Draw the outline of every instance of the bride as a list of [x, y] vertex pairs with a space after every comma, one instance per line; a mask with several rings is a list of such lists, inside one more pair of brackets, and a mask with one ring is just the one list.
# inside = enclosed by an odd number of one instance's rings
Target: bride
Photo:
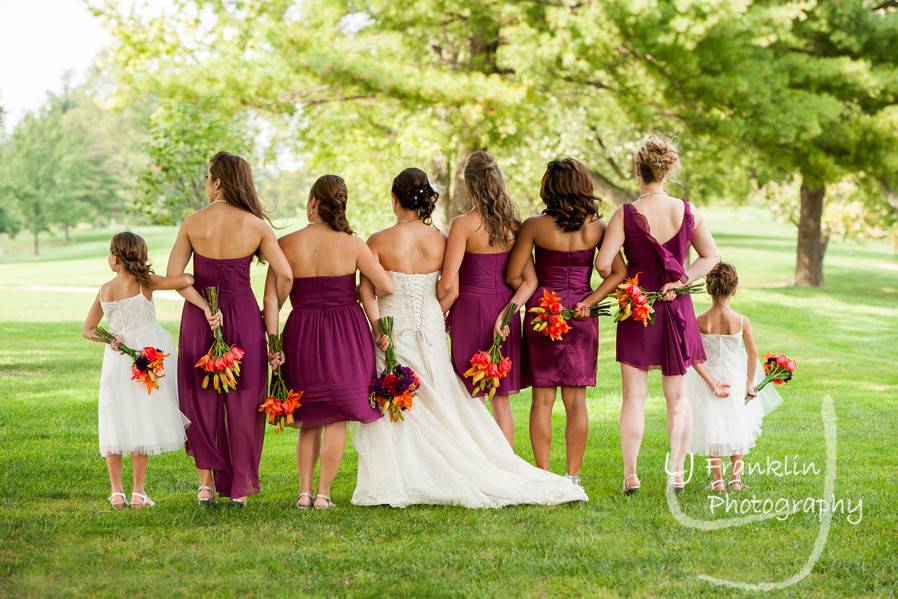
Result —
[[[394, 318], [393, 340], [399, 362], [414, 369], [422, 381], [412, 408], [401, 422], [392, 423], [388, 417], [360, 426], [353, 436], [359, 459], [357, 486], [351, 502], [356, 505], [387, 505], [402, 507], [414, 504], [448, 504], [474, 508], [492, 508], [515, 504], [551, 505], [588, 499], [583, 489], [565, 478], [534, 467], [515, 454], [486, 408], [478, 399], [472, 399], [454, 371], [445, 338], [443, 311], [436, 294], [436, 285], [446, 246], [446, 237], [428, 223], [438, 196], [423, 171], [410, 167], [393, 179], [392, 195], [397, 224], [372, 236], [368, 243], [393, 278], [395, 293], [377, 301], [371, 283], [363, 278], [360, 289], [361, 299], [382, 351], [387, 343], [375, 323], [382, 314]], [[378, 368], [383, 366], [383, 354], [378, 354]]]

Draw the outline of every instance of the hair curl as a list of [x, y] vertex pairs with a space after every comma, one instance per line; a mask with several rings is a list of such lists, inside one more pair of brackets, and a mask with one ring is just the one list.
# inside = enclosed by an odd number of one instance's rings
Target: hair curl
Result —
[[718, 262], [706, 276], [705, 281], [707, 291], [711, 297], [719, 299], [731, 296], [737, 289], [739, 280], [736, 270], [731, 264], [723, 262]]
[[549, 161], [541, 183], [540, 196], [546, 206], [542, 213], [553, 217], [557, 226], [566, 232], [579, 231], [588, 218], [599, 219], [598, 205], [601, 201], [594, 193], [593, 182], [587, 169], [581, 162], [569, 157]]
[[476, 151], [467, 158], [463, 173], [465, 189], [475, 209], [481, 216], [489, 238], [490, 246], [503, 247], [512, 242], [520, 227], [520, 221], [517, 207], [507, 193], [503, 176], [494, 157], [485, 151]]
[[319, 202], [317, 210], [319, 217], [335, 231], [354, 234], [346, 217], [346, 208], [348, 197], [348, 191], [345, 182], [339, 175], [325, 175], [318, 178], [311, 187], [309, 198], [318, 198]]
[[400, 205], [405, 209], [415, 211], [424, 224], [431, 224], [431, 217], [440, 193], [430, 181], [427, 175], [423, 170], [412, 167], [404, 170], [394, 178], [391, 190], [398, 200]]
[[680, 165], [678, 149], [674, 141], [653, 134], [647, 137], [633, 158], [641, 180], [646, 183], [659, 182], [664, 180], [677, 171]]
[[114, 235], [110, 244], [110, 252], [116, 259], [120, 267], [135, 277], [142, 287], [149, 284], [149, 278], [154, 272], [148, 258], [148, 247], [144, 239], [138, 235], [126, 231]]

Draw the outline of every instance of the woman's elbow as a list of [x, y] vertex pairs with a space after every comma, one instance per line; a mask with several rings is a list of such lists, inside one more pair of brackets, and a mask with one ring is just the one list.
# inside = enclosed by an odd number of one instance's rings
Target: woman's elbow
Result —
[[375, 291], [378, 297], [386, 297], [391, 295], [395, 292], [395, 287], [392, 280], [384, 281], [384, 284], [376, 287]]

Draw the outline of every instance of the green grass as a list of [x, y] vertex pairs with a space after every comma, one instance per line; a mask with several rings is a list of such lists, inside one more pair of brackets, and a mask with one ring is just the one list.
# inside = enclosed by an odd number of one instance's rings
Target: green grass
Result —
[[[295, 496], [294, 431], [268, 432], [262, 464], [262, 492], [243, 510], [198, 508], [194, 501], [195, 476], [191, 460], [179, 452], [151, 459], [147, 489], [159, 504], [153, 511], [113, 513], [104, 504], [109, 485], [96, 445], [96, 399], [102, 348], [79, 339], [80, 323], [92, 298], [91, 292], [50, 292], [37, 286], [95, 287], [109, 276], [104, 261], [109, 231], [78, 231], [72, 245], [45, 243], [46, 253], [37, 259], [12, 252], [18, 240], [4, 243], [7, 254], [0, 266], [0, 596], [72, 595], [203, 596], [248, 595], [583, 596], [732, 596], [744, 593], [714, 587], [695, 578], [701, 573], [748, 582], [783, 580], [799, 570], [809, 555], [820, 524], [815, 514], [804, 514], [712, 532], [683, 528], [670, 514], [663, 495], [666, 421], [658, 374], [652, 374], [641, 466], [642, 493], [627, 499], [618, 493], [621, 477], [617, 424], [621, 383], [613, 356], [613, 327], [602, 321], [599, 385], [589, 393], [591, 430], [583, 477], [591, 502], [582, 506], [508, 508], [496, 511], [472, 511], [450, 507], [360, 508], [350, 507], [357, 458], [350, 448], [332, 494], [341, 507], [328, 513], [300, 513], [290, 507]], [[855, 526], [837, 512], [824, 552], [807, 579], [779, 594], [793, 596], [894, 596], [898, 591], [895, 436], [898, 420], [898, 263], [887, 245], [833, 244], [827, 256], [825, 289], [797, 289], [782, 285], [793, 275], [794, 229], [772, 223], [762, 211], [745, 208], [706, 211], [725, 259], [737, 265], [743, 285], [734, 305], [751, 318], [761, 350], [782, 350], [800, 360], [796, 379], [782, 390], [786, 403], [765, 420], [764, 433], [748, 461], [795, 459], [825, 467], [820, 404], [825, 393], [834, 397], [838, 422], [837, 498], [863, 500], [863, 519]], [[822, 494], [823, 474], [816, 476], [751, 476], [745, 496], [801, 498]], [[702, 489], [706, 477], [698, 461], [696, 475], [680, 502], [693, 518], [714, 519]], [[526, 428], [529, 394], [516, 399], [517, 452], [531, 460]], [[161, 228], [138, 229], [148, 238], [156, 263], [163, 264], [173, 231]], [[556, 406], [553, 470], [563, 471], [563, 410]], [[176, 334], [180, 302], [159, 300], [159, 319]]]

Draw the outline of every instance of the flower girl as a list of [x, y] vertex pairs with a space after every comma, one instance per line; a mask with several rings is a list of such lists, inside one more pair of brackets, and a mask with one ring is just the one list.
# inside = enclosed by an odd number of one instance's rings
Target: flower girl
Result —
[[[99, 322], [105, 317], [110, 333], [115, 336], [105, 350], [101, 374], [98, 412], [100, 453], [106, 460], [112, 491], [108, 501], [115, 508], [128, 507], [121, 480], [122, 454], [131, 453], [133, 484], [130, 508], [152, 507], [155, 503], [145, 494], [144, 485], [148, 455], [183, 449], [186, 437], [184, 431], [189, 422], [178, 409], [176, 360], [171, 336], [156, 321], [152, 291], [164, 289], [179, 289], [188, 300], [205, 310], [211, 324], [215, 322], [204, 299], [192, 288], [193, 277], [186, 274], [174, 277], [155, 276], [148, 262], [147, 243], [135, 233], [123, 232], [112, 237], [108, 262], [116, 276], [101, 287], [84, 323], [82, 333], [87, 340], [103, 342], [96, 333]], [[119, 342], [139, 352], [148, 346], [164, 353], [164, 374], [158, 381], [158, 389], [152, 389], [132, 379], [132, 359], [117, 350]]]
[[[732, 309], [730, 304], [738, 285], [738, 277], [733, 265], [721, 262], [714, 267], [706, 277], [707, 290], [713, 301], [712, 308], [697, 318], [707, 359], [703, 364], [697, 363], [687, 372], [687, 390], [693, 413], [693, 429], [689, 448], [690, 452], [708, 456], [712, 479], [707, 491], [741, 490], [744, 486], [741, 477], [743, 466], [742, 458], [754, 444], [761, 431], [762, 418], [781, 403], [782, 399], [772, 386], [767, 386], [759, 394], [754, 387], [763, 377], [749, 320]], [[729, 456], [732, 468], [731, 479], [726, 486], [723, 480], [721, 456]]]

